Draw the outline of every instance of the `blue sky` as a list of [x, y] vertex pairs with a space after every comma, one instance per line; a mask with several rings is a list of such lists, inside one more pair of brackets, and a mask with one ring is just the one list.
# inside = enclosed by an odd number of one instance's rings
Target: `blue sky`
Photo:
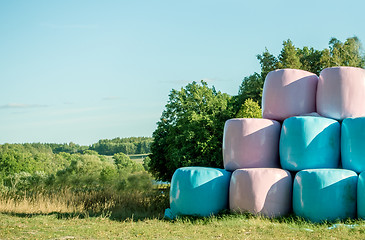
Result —
[[235, 95], [243, 78], [261, 69], [255, 55], [262, 53], [266, 46], [275, 56], [279, 53], [284, 40], [291, 39], [297, 47], [309, 46], [318, 49], [326, 48], [331, 37], [335, 37], [342, 41], [356, 35], [364, 44], [365, 38], [365, 3], [361, 1], [282, 1], [186, 0], [182, 1], [162, 0], [105, 1], [81, 0], [45, 1], [33, 0], [0, 0], [0, 143], [47, 142], [65, 143], [71, 141], [85, 146], [106, 138], [137, 136], [151, 136], [167, 101], [171, 89], [179, 89], [188, 83], [203, 79], [220, 91]]

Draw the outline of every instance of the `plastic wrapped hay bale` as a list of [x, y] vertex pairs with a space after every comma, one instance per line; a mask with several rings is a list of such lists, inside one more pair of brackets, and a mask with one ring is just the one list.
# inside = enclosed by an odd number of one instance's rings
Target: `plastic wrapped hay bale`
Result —
[[184, 167], [176, 170], [171, 180], [170, 197], [170, 203], [171, 213], [169, 218], [179, 215], [186, 215], [207, 216], [215, 214], [224, 209], [228, 208], [229, 185], [230, 181], [231, 173], [223, 169], [200, 167]]
[[280, 123], [274, 120], [265, 119], [243, 118], [238, 118], [226, 121], [224, 129], [223, 146], [223, 157], [225, 170], [233, 171], [240, 168], [267, 167], [279, 167], [279, 155], [278, 151], [280, 132], [281, 127]]
[[231, 211], [238, 212], [247, 212], [272, 217], [282, 216], [290, 213], [292, 206], [292, 178], [290, 173], [286, 170], [274, 168], [249, 168], [247, 169], [238, 169], [232, 173], [230, 188], [230, 197], [229, 199]]
[[292, 171], [298, 171], [306, 169], [319, 168], [337, 168], [340, 160], [340, 134], [341, 130], [340, 123], [336, 120], [320, 117], [303, 116], [299, 117], [292, 117], [285, 120], [283, 124], [281, 132], [279, 149], [280, 157], [280, 161], [282, 168]]
[[331, 68], [327, 68], [321, 71], [319, 78], [317, 93], [317, 111], [320, 115], [340, 120], [350, 117], [360, 117], [365, 116], [365, 70], [361, 68], [349, 67], [333, 67]]
[[263, 118], [275, 119], [281, 121], [289, 117], [311, 113], [316, 111], [316, 93], [318, 78], [315, 74], [303, 70], [293, 69], [279, 69], [281, 70], [270, 71], [265, 80], [263, 91], [262, 104]]
[[352, 170], [358, 173], [365, 171], [365, 130], [364, 132], [365, 126], [365, 117], [361, 118], [348, 118], [343, 120], [341, 128], [341, 150], [342, 164], [343, 168]]
[[357, 174], [353, 171], [344, 169], [311, 169], [301, 171], [296, 174], [293, 186], [293, 209], [295, 214], [314, 222], [319, 222], [327, 220], [332, 221], [338, 219], [355, 218], [356, 214], [357, 182], [358, 178]]
[[365, 219], [365, 172], [361, 172], [358, 178], [357, 198], [357, 212], [358, 218], [362, 218]]

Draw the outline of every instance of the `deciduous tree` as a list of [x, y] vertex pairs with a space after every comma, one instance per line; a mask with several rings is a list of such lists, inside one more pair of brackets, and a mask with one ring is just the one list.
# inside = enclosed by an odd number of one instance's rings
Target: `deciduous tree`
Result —
[[194, 82], [179, 90], [172, 90], [169, 96], [169, 98], [156, 129], [153, 134], [154, 141], [151, 146], [151, 151], [149, 167], [154, 176], [160, 180], [170, 181], [173, 173], [178, 167], [191, 166], [223, 167], [222, 150], [222, 142], [224, 124], [227, 119], [231, 118], [233, 114], [230, 104], [231, 97], [227, 94], [218, 92], [214, 88], [209, 88], [206, 82], [202, 81], [200, 84]]

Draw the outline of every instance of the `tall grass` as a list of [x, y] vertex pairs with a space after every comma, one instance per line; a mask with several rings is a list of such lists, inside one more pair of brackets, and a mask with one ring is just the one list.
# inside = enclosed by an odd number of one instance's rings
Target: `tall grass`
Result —
[[10, 192], [3, 192], [0, 196], [0, 213], [23, 214], [43, 214], [58, 213], [62, 216], [78, 216], [82, 217], [89, 216], [109, 216], [110, 218], [123, 220], [129, 218], [139, 219], [146, 218], [162, 218], [163, 210], [169, 205], [168, 186], [155, 186], [151, 188], [141, 191], [115, 191], [111, 189], [107, 189], [86, 191], [75, 191], [69, 188], [64, 188], [57, 191], [50, 191], [44, 190], [40, 191], [26, 192], [19, 197], [19, 195], [15, 195]]

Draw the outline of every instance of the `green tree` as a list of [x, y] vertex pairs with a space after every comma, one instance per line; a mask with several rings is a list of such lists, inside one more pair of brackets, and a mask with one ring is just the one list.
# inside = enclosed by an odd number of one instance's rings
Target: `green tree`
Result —
[[240, 105], [248, 99], [251, 99], [257, 102], [258, 102], [260, 106], [261, 104], [262, 93], [264, 80], [263, 80], [262, 76], [255, 72], [255, 73], [247, 77], [245, 77], [241, 84], [239, 88], [238, 98], [239, 104]]
[[236, 118], [262, 118], [262, 111], [258, 103], [250, 98], [245, 100], [244, 104], [242, 104], [240, 109], [236, 116]]
[[263, 82], [269, 72], [274, 70], [278, 68], [278, 60], [275, 56], [270, 53], [269, 52], [267, 48], [265, 48], [265, 50], [260, 56], [260, 54], [256, 56], [260, 63], [261, 67], [261, 76], [262, 80], [261, 81]]
[[233, 116], [233, 111], [230, 103], [231, 97], [225, 93], [217, 92], [214, 88], [209, 88], [206, 82], [201, 81], [201, 85], [195, 82], [189, 84], [184, 88], [179, 91], [175, 90], [171, 91], [169, 98], [156, 129], [153, 134], [154, 141], [151, 146], [150, 165], [149, 163], [150, 171], [157, 179], [167, 181], [171, 180], [172, 175], [177, 168], [187, 166], [193, 166], [222, 167], [223, 163], [222, 156], [222, 146], [223, 130], [225, 121]]
[[279, 61], [277, 66], [282, 69], [284, 68], [301, 69], [302, 66], [297, 49], [295, 47], [290, 39], [287, 39], [289, 40], [283, 42], [283, 47], [278, 57]]
[[304, 49], [297, 49], [297, 51], [301, 64], [301, 69], [304, 70], [314, 73], [318, 75], [323, 68], [322, 64], [320, 62], [323, 52], [324, 51], [315, 50], [314, 48], [304, 47], [302, 48]]
[[324, 49], [322, 55], [320, 59], [320, 63], [322, 67], [322, 69], [327, 67], [340, 66], [350, 66], [364, 68], [365, 66], [365, 58], [362, 52], [362, 46], [360, 41], [357, 37], [347, 38], [344, 43], [335, 38], [331, 38], [329, 42], [329, 49]]
[[142, 164], [137, 163], [129, 158], [128, 156], [123, 153], [118, 153], [113, 156], [114, 162], [118, 169], [123, 169], [127, 170], [131, 172], [140, 171], [144, 169], [142, 165]]

